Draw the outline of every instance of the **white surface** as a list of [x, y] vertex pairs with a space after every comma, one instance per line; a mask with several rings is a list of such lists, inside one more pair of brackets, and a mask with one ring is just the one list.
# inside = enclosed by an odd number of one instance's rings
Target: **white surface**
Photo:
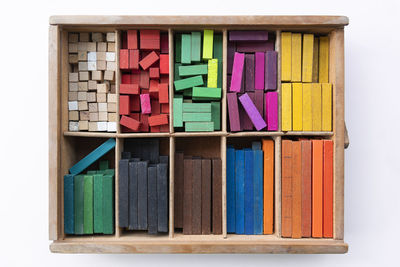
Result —
[[[94, 2], [78, 0], [58, 1], [14, 1], [3, 3], [0, 18], [2, 30], [0, 46], [2, 53], [1, 76], [2, 100], [0, 107], [4, 127], [1, 132], [2, 141], [1, 156], [0, 203], [1, 219], [0, 266], [53, 266], [62, 267], [97, 266], [201, 266], [308, 266], [398, 266], [399, 227], [400, 215], [399, 188], [400, 184], [399, 143], [398, 138], [399, 128], [399, 46], [400, 42], [399, 1], [350, 1], [346, 0], [324, 1], [291, 0], [287, 1], [247, 1], [236, 4], [216, 0], [177, 4], [172, 1], [107, 1], [101, 0]], [[48, 168], [47, 164], [48, 130], [48, 89], [47, 85], [48, 17], [53, 14], [249, 14], [338, 14], [350, 16], [350, 24], [346, 29], [345, 39], [346, 57], [346, 119], [350, 137], [350, 148], [346, 151], [345, 194], [345, 239], [350, 245], [349, 253], [344, 255], [58, 255], [49, 253], [48, 228]], [[19, 62], [24, 62], [23, 69]]]

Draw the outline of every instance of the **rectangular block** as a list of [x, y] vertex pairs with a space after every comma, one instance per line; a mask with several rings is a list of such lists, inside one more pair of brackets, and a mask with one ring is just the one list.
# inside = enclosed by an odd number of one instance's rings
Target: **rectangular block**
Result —
[[214, 124], [214, 130], [217, 131], [221, 130], [221, 109], [220, 102], [211, 102], [211, 120]]
[[150, 95], [148, 94], [142, 94], [140, 95], [141, 109], [141, 113], [144, 114], [150, 114], [152, 110], [151, 109]]
[[118, 204], [119, 214], [119, 226], [123, 228], [128, 228], [129, 224], [129, 159], [121, 159], [119, 162], [119, 177], [118, 181], [119, 193], [119, 200]]
[[292, 62], [292, 33], [288, 32], [282, 32], [281, 35], [281, 80], [284, 81], [291, 81], [292, 73], [291, 74], [292, 68], [291, 64]]
[[183, 205], [184, 193], [184, 154], [181, 152], [176, 151], [175, 155], [174, 168], [174, 228], [183, 228], [183, 213], [184, 213], [183, 209], [184, 203]]
[[201, 174], [202, 168], [201, 164], [202, 162], [201, 158], [194, 158], [193, 161], [193, 170], [192, 193], [192, 234], [198, 235], [201, 234], [202, 230], [202, 220], [201, 216], [202, 212], [202, 178], [202, 172]]
[[203, 85], [203, 79], [201, 75], [196, 76], [183, 79], [176, 81], [174, 81], [175, 90], [178, 91], [179, 91], [197, 86]]
[[119, 108], [119, 114], [122, 115], [128, 115], [130, 114], [129, 97], [128, 95], [120, 95]]
[[222, 65], [223, 59], [223, 38], [222, 34], [216, 34], [214, 35], [213, 50], [213, 57], [217, 59], [218, 61], [218, 70], [217, 81], [217, 85], [216, 87], [222, 88], [223, 74], [223, 63]]
[[139, 63], [143, 70], [146, 70], [152, 65], [159, 60], [159, 56], [153, 51], [152, 52], [142, 59]]
[[212, 191], [211, 182], [211, 159], [202, 159], [201, 162], [201, 219], [201, 234], [205, 235], [206, 234], [211, 234], [211, 207], [212, 203], [211, 198], [212, 200], [211, 194], [212, 196], [211, 189]]
[[293, 128], [292, 126], [293, 131], [302, 131], [303, 129], [303, 116], [302, 112], [303, 102], [303, 96], [302, 92], [303, 92], [302, 84], [300, 83], [293, 83], [292, 86], [292, 110], [293, 116], [292, 114], [293, 124]]
[[282, 237], [292, 237], [292, 185], [292, 141], [290, 140], [282, 140], [282, 160], [281, 165], [282, 163], [281, 194], [281, 233]]
[[[227, 49], [227, 73], [230, 74], [232, 73], [234, 57], [234, 54], [236, 50], [236, 43], [230, 42], [228, 42]], [[229, 86], [228, 87], [229, 89]]]
[[181, 45], [181, 63], [184, 64], [190, 64], [191, 62], [191, 34], [182, 34], [181, 37], [182, 38]]
[[115, 42], [115, 33], [113, 32], [109, 32], [107, 33], [106, 34], [106, 41], [109, 42]]
[[107, 174], [103, 176], [103, 194], [102, 192], [103, 198], [103, 233], [106, 234], [113, 234], [114, 232], [114, 180], [114, 176], [109, 174]]
[[265, 118], [267, 122], [268, 131], [277, 131], [278, 129], [278, 93], [276, 92], [267, 92], [265, 95], [266, 100], [265, 105]]
[[254, 193], [253, 172], [253, 168], [254, 154], [252, 150], [248, 149], [244, 149], [245, 170], [244, 183], [244, 227], [244, 234], [249, 235], [254, 235]]
[[322, 129], [322, 93], [321, 84], [319, 83], [312, 83], [311, 85], [311, 89], [312, 119], [312, 131], [321, 131]]
[[255, 55], [255, 89], [258, 90], [264, 90], [264, 86], [265, 64], [265, 53], [261, 52], [256, 52]]
[[158, 223], [157, 212], [158, 214], [157, 205], [157, 167], [153, 165], [154, 166], [150, 165], [148, 168], [148, 179], [147, 184], [148, 182], [147, 191], [147, 199], [148, 215], [147, 213], [148, 219], [148, 234], [157, 234], [158, 228]]
[[274, 141], [270, 139], [262, 139], [263, 161], [263, 185], [264, 193], [263, 200], [264, 208], [263, 221], [264, 225], [263, 232], [265, 234], [273, 234], [274, 218]]
[[140, 49], [151, 50], [160, 50], [160, 31], [158, 30], [140, 30]]
[[154, 68], [150, 68], [149, 71], [149, 75], [150, 79], [158, 79], [160, 76], [160, 69], [155, 67]]
[[312, 85], [309, 83], [305, 83], [302, 85], [303, 89], [303, 105], [302, 109], [303, 117], [303, 131], [312, 131], [313, 129], [313, 125], [312, 106]]
[[84, 178], [84, 222], [83, 233], [86, 234], [93, 234], [93, 176], [87, 175], [85, 175]]
[[271, 39], [271, 40], [264, 42], [237, 42], [236, 45], [236, 52], [247, 53], [263, 52], [265, 53], [268, 51], [274, 51], [275, 45], [275, 41]]
[[281, 93], [282, 109], [282, 131], [291, 131], [292, 129], [292, 84], [288, 83], [282, 83]]
[[149, 126], [156, 126], [168, 124], [168, 115], [166, 114], [161, 114], [159, 115], [154, 115], [149, 117], [148, 120]]
[[179, 66], [178, 71], [179, 76], [183, 77], [185, 76], [202, 75], [206, 75], [208, 72], [208, 65], [206, 64], [201, 64], [197, 65], [185, 65]]
[[322, 83], [322, 131], [332, 131], [332, 84], [328, 83]]
[[124, 126], [134, 131], [137, 131], [139, 129], [140, 123], [139, 121], [134, 119], [127, 116], [122, 116], [120, 120], [120, 125]]
[[75, 232], [74, 219], [74, 175], [68, 174], [64, 176], [64, 233], [67, 234], [74, 234]]
[[[263, 178], [263, 151], [260, 149], [253, 149], [253, 175], [254, 197], [254, 234], [259, 235], [263, 235], [263, 215], [264, 211], [263, 200], [264, 193], [263, 192], [263, 183], [264, 185]], [[260, 148], [262, 143], [259, 143]]]
[[135, 94], [139, 94], [140, 91], [139, 88], [138, 84], [120, 84], [120, 94], [130, 94], [128, 95]]
[[182, 117], [184, 122], [211, 122], [211, 113], [183, 113], [183, 115]]
[[312, 78], [313, 60], [313, 55], [314, 35], [312, 34], [304, 34], [303, 37], [303, 49], [302, 78], [302, 82], [312, 82]]
[[324, 83], [328, 83], [329, 81], [329, 37], [325, 36], [320, 36], [319, 38], [319, 81], [317, 82]]
[[211, 104], [209, 103], [183, 103], [183, 113], [211, 113]]
[[317, 83], [319, 78], [319, 37], [314, 36], [313, 56], [313, 61], [312, 78], [312, 82]]
[[206, 30], [205, 28], [203, 35], [203, 60], [210, 59], [212, 59], [213, 55], [213, 37], [214, 31], [212, 30]]
[[148, 198], [147, 194], [148, 190], [148, 161], [139, 161], [138, 164], [138, 230], [147, 230], [148, 228], [148, 206], [147, 204]]
[[74, 177], [74, 228], [74, 234], [78, 235], [82, 235], [84, 232], [84, 176], [82, 175], [77, 175], [75, 176]]
[[119, 56], [120, 69], [129, 69], [129, 58], [130, 58], [129, 54], [129, 50], [127, 49], [120, 49]]
[[176, 127], [183, 127], [183, 111], [182, 113], [183, 106], [183, 97], [180, 95], [176, 95], [174, 96], [173, 105], [173, 126]]
[[221, 159], [213, 158], [212, 161], [212, 206], [212, 228], [213, 234], [222, 234], [222, 163]]
[[[129, 50], [129, 68], [131, 69], [138, 70], [139, 68], [139, 50], [137, 49], [133, 50]], [[121, 61], [121, 58], [120, 59]]]
[[169, 103], [169, 99], [168, 84], [166, 83], [163, 83], [159, 84], [159, 95], [158, 93], [159, 99], [159, 103], [163, 104], [167, 104]]
[[302, 196], [302, 178], [301, 173], [302, 169], [301, 150], [301, 141], [294, 141], [292, 144], [292, 238], [302, 238], [302, 224], [301, 220], [302, 216], [301, 212], [302, 212], [301, 206]]
[[227, 161], [226, 159], [226, 187], [227, 217], [227, 233], [235, 233], [236, 223], [235, 224], [236, 210], [236, 198], [235, 193], [236, 195], [235, 180], [235, 149], [229, 145], [226, 152]]
[[218, 59], [211, 59], [209, 60], [208, 61], [208, 70], [207, 83], [207, 87], [217, 88], [218, 74]]
[[235, 230], [236, 234], [244, 234], [245, 224], [245, 197], [244, 193], [245, 177], [245, 161], [244, 150], [236, 150], [235, 161], [235, 176], [236, 198], [236, 216], [235, 220], [236, 228]]
[[191, 61], [196, 62], [200, 62], [201, 56], [201, 32], [191, 32]]
[[302, 182], [301, 180], [302, 186], [301, 207], [301, 211], [302, 219], [301, 217], [302, 229], [302, 237], [311, 237], [311, 225], [312, 203], [312, 198], [311, 194], [312, 190], [312, 155], [311, 140], [301, 140], [301, 148], [302, 156], [301, 154], [302, 165], [301, 176]]
[[128, 30], [127, 33], [127, 48], [130, 49], [138, 49], [137, 32], [137, 30]]
[[247, 93], [246, 93], [239, 97], [239, 99], [242, 105], [253, 124], [257, 130], [258, 131], [259, 131], [267, 126], [261, 115], [258, 111], [253, 102]]
[[177, 63], [181, 63], [181, 55], [182, 39], [181, 34], [176, 34], [175, 37], [175, 48], [174, 52], [175, 56], [175, 62]]
[[229, 34], [229, 41], [243, 42], [254, 41], [267, 41], [268, 39], [268, 32], [266, 31], [230, 31]]
[[161, 33], [160, 38], [161, 53], [164, 54], [168, 54], [169, 50], [169, 44], [168, 33]]
[[239, 111], [238, 107], [237, 94], [235, 93], [227, 93], [227, 99], [228, 109], [229, 119], [230, 131], [240, 131], [241, 127], [240, 126]]
[[203, 99], [208, 100], [213, 99], [211, 100], [216, 100], [221, 99], [221, 88], [217, 88], [199, 87], [193, 87], [192, 93], [192, 97], [195, 98], [199, 98], [199, 100]]
[[185, 131], [188, 132], [196, 132], [198, 131], [209, 132], [214, 130], [214, 123], [212, 122], [186, 122], [185, 125]]
[[301, 82], [302, 80], [302, 34], [300, 33], [292, 33], [292, 50], [291, 61], [292, 68], [291, 81], [294, 82]]
[[189, 159], [184, 159], [183, 176], [183, 234], [186, 235], [192, 234], [192, 213], [193, 191], [193, 160], [188, 158]]
[[[168, 191], [169, 186], [168, 181], [168, 163], [159, 163], [161, 164], [157, 164], [157, 204], [158, 232], [164, 233], [168, 233], [168, 206], [169, 208], [168, 199]], [[168, 157], [166, 161], [168, 162]]]
[[232, 74], [230, 86], [230, 91], [233, 92], [240, 92], [241, 90], [242, 78], [243, 72], [244, 60], [245, 54], [235, 52], [234, 57]]
[[[262, 90], [256, 90], [253, 95], [253, 96], [252, 100], [254, 101], [254, 105], [255, 105], [258, 111], [265, 121], [267, 122], [266, 116], [264, 119], [264, 100], [265, 102], [264, 91]], [[250, 94], [249, 95], [250, 97]]]
[[245, 70], [246, 68], [245, 77], [245, 91], [250, 92], [250, 91], [254, 91], [255, 85], [255, 58], [254, 54], [245, 54]]
[[323, 200], [323, 237], [328, 238], [333, 238], [333, 148], [333, 140], [323, 140]]
[[323, 237], [323, 140], [312, 140], [312, 237]]

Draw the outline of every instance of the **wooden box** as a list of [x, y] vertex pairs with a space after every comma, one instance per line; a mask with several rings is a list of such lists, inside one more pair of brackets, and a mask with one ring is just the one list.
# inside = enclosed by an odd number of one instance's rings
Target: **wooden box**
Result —
[[[53, 252], [64, 253], [346, 253], [349, 247], [344, 241], [344, 150], [346, 135], [344, 119], [344, 28], [348, 23], [348, 18], [339, 16], [55, 16], [50, 18], [49, 35], [49, 238], [52, 242], [49, 249]], [[160, 29], [169, 32], [170, 73], [170, 104], [173, 100], [173, 60], [174, 56], [173, 35], [175, 31], [194, 30], [201, 30], [207, 28], [223, 32], [223, 86], [221, 131], [192, 133], [174, 132], [170, 115], [170, 133], [122, 133], [118, 124], [116, 133], [82, 132], [68, 132], [68, 32], [116, 32], [116, 52], [120, 46], [119, 35], [121, 30], [134, 29]], [[280, 80], [280, 31], [295, 31], [328, 34], [330, 39], [330, 62], [329, 79], [333, 86], [333, 132], [281, 132], [252, 132], [228, 133], [227, 128], [226, 79], [227, 32], [234, 29], [261, 29], [276, 32], [276, 51], [278, 51], [278, 81]], [[124, 139], [141, 137], [162, 138], [163, 148], [170, 154], [169, 234], [162, 236], [152, 236], [144, 234], [126, 234], [118, 226], [118, 209], [116, 204], [115, 234], [110, 236], [65, 236], [63, 229], [63, 175], [67, 173], [69, 167], [96, 146], [112, 136], [117, 139], [116, 149], [106, 155], [113, 161], [116, 168], [116, 184], [118, 180], [118, 162]], [[282, 238], [280, 234], [281, 150], [282, 136], [316, 136], [334, 140], [334, 239], [318, 239], [314, 238], [300, 239]], [[273, 235], [235, 235], [227, 234], [226, 225], [226, 145], [245, 142], [267, 136], [275, 141], [275, 227]], [[222, 158], [223, 212], [223, 235], [187, 236], [174, 232], [173, 221], [174, 158], [175, 148], [183, 146], [190, 150], [199, 150], [201, 154], [214, 156], [219, 154]], [[116, 70], [116, 92], [119, 93], [120, 72]], [[117, 66], [120, 58], [117, 51]], [[117, 189], [115, 195], [117, 204], [118, 196]], [[278, 82], [278, 92], [281, 88]]]

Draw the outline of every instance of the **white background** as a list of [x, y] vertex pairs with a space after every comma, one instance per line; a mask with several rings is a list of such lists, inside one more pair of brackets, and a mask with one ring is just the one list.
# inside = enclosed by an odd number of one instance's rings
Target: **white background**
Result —
[[[0, 33], [0, 122], [1, 128], [0, 167], [0, 266], [148, 266], [253, 266], [334, 266], [339, 264], [345, 266], [398, 266], [399, 210], [400, 163], [397, 152], [400, 148], [396, 133], [399, 133], [400, 59], [399, 55], [400, 37], [399, 30], [400, 4], [397, 0], [363, 1], [338, 0], [326, 1], [317, 0], [265, 1], [223, 1], [219, 0], [183, 1], [123, 1], [111, 0], [85, 1], [81, 0], [21, 1], [2, 1], [0, 13], [1, 28]], [[48, 46], [48, 17], [57, 14], [103, 14], [118, 15], [151, 14], [174, 15], [232, 14], [241, 15], [347, 15], [350, 19], [350, 24], [345, 31], [346, 75], [346, 119], [351, 144], [346, 153], [345, 168], [345, 240], [349, 245], [349, 253], [344, 255], [62, 255], [49, 253], [48, 228], [48, 113], [47, 58]]]

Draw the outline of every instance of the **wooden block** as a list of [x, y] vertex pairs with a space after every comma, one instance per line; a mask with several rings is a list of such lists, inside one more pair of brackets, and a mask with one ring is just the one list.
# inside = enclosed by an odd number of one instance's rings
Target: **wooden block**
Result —
[[197, 86], [203, 85], [203, 79], [201, 75], [197, 75], [199, 76], [196, 76], [179, 80], [178, 81], [174, 81], [175, 90], [178, 91], [179, 91]]
[[104, 73], [104, 80], [109, 81], [113, 81], [114, 79], [114, 71], [110, 71], [106, 70]]
[[75, 121], [69, 121], [69, 126], [68, 130], [71, 131], [76, 132], [74, 131], [79, 131], [79, 122]]
[[[157, 165], [157, 208], [158, 228], [158, 232], [163, 233], [168, 233], [168, 206], [169, 208], [168, 199], [168, 191], [169, 186], [168, 179], [168, 163], [161, 163]], [[168, 162], [168, 157], [167, 160]]]
[[96, 62], [98, 60], [97, 57], [97, 52], [88, 52], [87, 55], [87, 61], [90, 62]]
[[89, 115], [89, 111], [80, 111], [79, 113], [79, 117], [81, 121], [88, 121], [90, 117]]
[[114, 52], [116, 51], [115, 46], [115, 42], [108, 42], [107, 45], [107, 51], [110, 52]]
[[87, 95], [87, 101], [90, 102], [96, 102], [96, 93], [94, 92], [88, 92]]
[[158, 30], [140, 30], [140, 49], [151, 50], [160, 50], [160, 31]]
[[292, 50], [291, 59], [291, 64], [292, 68], [291, 73], [291, 81], [294, 82], [301, 82], [302, 80], [302, 34], [300, 33], [292, 33], [291, 46], [291, 52]]
[[328, 83], [329, 81], [329, 37], [319, 37], [319, 82], [322, 83]]
[[230, 131], [234, 132], [235, 131], [240, 131], [240, 123], [238, 105], [237, 98], [237, 94], [235, 93], [227, 93], [227, 99], [228, 109], [229, 119]]
[[149, 89], [150, 80], [149, 77], [149, 71], [140, 71], [139, 82], [139, 87], [142, 89]]
[[116, 85], [115, 84], [111, 84], [110, 87], [110, 92], [112, 93], [116, 93]]
[[255, 87], [253, 87], [257, 90], [264, 90], [264, 86], [265, 64], [265, 53], [263, 52], [256, 52], [255, 55]]
[[68, 52], [71, 53], [77, 53], [78, 51], [78, 43], [69, 43], [68, 46]]
[[129, 115], [130, 113], [130, 105], [129, 96], [127, 95], [120, 95], [119, 108], [119, 114], [122, 115]]
[[129, 220], [128, 229], [131, 230], [137, 230], [138, 228], [138, 197], [137, 199], [138, 191], [138, 162], [136, 161], [129, 160], [129, 213], [129, 217], [128, 222]]
[[91, 121], [90, 123], [89, 121], [89, 132], [97, 131], [97, 122], [95, 122]]
[[249, 235], [255, 234], [254, 233], [254, 194], [253, 171], [253, 166], [254, 154], [251, 149], [244, 149], [245, 160], [244, 167], [245, 165], [244, 188], [244, 234]]
[[101, 174], [94, 174], [93, 177], [93, 227], [94, 233], [103, 233], [103, 228], [104, 230], [103, 223], [103, 175]]
[[146, 70], [152, 65], [159, 60], [159, 56], [153, 51], [145, 57], [139, 62], [139, 65], [143, 68], [141, 69]]
[[228, 145], [226, 155], [227, 159], [226, 160], [226, 187], [227, 187], [226, 191], [227, 219], [227, 233], [235, 233], [236, 224], [235, 220], [236, 214], [236, 200], [235, 169], [235, 149]]
[[149, 71], [149, 75], [150, 79], [155, 78], [159, 78], [160, 76], [160, 69], [155, 67], [154, 68], [150, 68]]
[[167, 54], [161, 54], [160, 57], [160, 74], [169, 74], [169, 55]]
[[68, 101], [77, 101], [78, 99], [78, 92], [68, 92]]
[[301, 215], [302, 209], [301, 205], [302, 197], [302, 174], [301, 176], [302, 168], [302, 162], [301, 153], [302, 155], [301, 141], [293, 141], [292, 144], [292, 238], [302, 238], [302, 221], [301, 223], [302, 213]]
[[[257, 90], [253, 93], [250, 93], [249, 94], [250, 98], [252, 96], [250, 94], [253, 94], [253, 98], [251, 98], [254, 103], [254, 104], [258, 111], [261, 115], [263, 118], [264, 116], [264, 99], [265, 99], [264, 95], [264, 91], [262, 90]], [[267, 123], [267, 118], [265, 118], [264, 119]]]
[[214, 123], [212, 122], [186, 122], [185, 125], [185, 131], [188, 132], [199, 132], [197, 131], [209, 132], [214, 131]]
[[264, 210], [263, 201], [263, 170], [263, 152], [261, 149], [261, 142], [253, 142], [252, 148], [253, 150], [253, 175], [254, 197], [254, 234], [259, 235], [263, 235], [263, 214]]
[[282, 83], [281, 93], [282, 107], [282, 131], [291, 131], [292, 129], [292, 84], [288, 83]]
[[74, 92], [78, 91], [78, 83], [76, 82], [69, 82], [69, 87], [68, 87], [70, 92]]
[[139, 69], [139, 50], [135, 49], [136, 50], [129, 50], [129, 68], [132, 69]]
[[74, 73], [69, 73], [69, 82], [77, 82], [79, 81], [78, 77], [78, 73], [76, 72], [72, 72]]
[[78, 91], [88, 91], [88, 82], [78, 82]]
[[97, 92], [96, 97], [98, 103], [103, 103], [107, 102], [107, 94], [103, 93], [98, 93]]
[[182, 118], [183, 121], [186, 122], [211, 122], [211, 113], [183, 113]]
[[312, 237], [323, 237], [323, 140], [312, 140]]
[[164, 114], [169, 114], [169, 103], [163, 103], [165, 104], [160, 104], [161, 109], [161, 113]]
[[127, 116], [122, 116], [120, 120], [120, 125], [124, 126], [132, 130], [137, 131], [139, 129], [140, 123], [139, 121]]
[[203, 100], [201, 99], [208, 100], [216, 100], [221, 99], [221, 88], [217, 88], [199, 87], [193, 87], [192, 95], [193, 99], [195, 98], [198, 100]]
[[183, 176], [183, 234], [185, 235], [192, 234], [192, 213], [193, 191], [193, 160], [191, 159], [184, 159]]
[[149, 126], [156, 126], [168, 124], [168, 115], [166, 114], [161, 114], [159, 115], [155, 115], [149, 116], [148, 120]]
[[213, 57], [213, 39], [214, 31], [212, 30], [204, 30], [203, 37], [203, 57], [202, 55], [203, 60], [210, 59], [214, 58]]
[[175, 152], [174, 169], [174, 223], [174, 228], [183, 228], [183, 213], [184, 213], [183, 209], [184, 203], [183, 205], [184, 185], [184, 154], [180, 152]]
[[129, 98], [130, 111], [135, 112], [139, 112], [140, 110], [140, 96], [138, 95], [130, 95]]
[[232, 75], [230, 85], [230, 91], [233, 92], [240, 92], [241, 90], [242, 78], [244, 62], [244, 54], [235, 52], [233, 66]]
[[230, 31], [229, 34], [229, 41], [234, 41], [243, 42], [250, 41], [267, 41], [268, 39], [268, 32], [266, 31]]
[[117, 95], [115, 94], [108, 93], [107, 96], [107, 102], [110, 103], [116, 103], [117, 101]]
[[276, 92], [267, 92], [265, 95], [265, 118], [267, 122], [268, 131], [277, 131], [278, 129], [278, 93]]
[[190, 64], [191, 62], [191, 35], [189, 34], [182, 34], [181, 37], [181, 63], [184, 64]]
[[301, 209], [302, 237], [311, 237], [311, 221], [312, 205], [311, 198], [312, 186], [311, 182], [312, 178], [311, 176], [312, 170], [312, 159], [311, 140], [301, 140], [302, 153], [301, 157], [302, 163], [302, 168], [301, 172], [302, 180], [302, 188], [301, 205]]
[[78, 101], [87, 101], [87, 92], [78, 92]]
[[79, 62], [78, 65], [78, 70], [81, 71], [88, 71], [88, 63], [86, 62]]
[[85, 120], [80, 120], [79, 123], [79, 131], [84, 131], [88, 130], [88, 124], [89, 122], [87, 120], [83, 121]]
[[169, 85], [169, 75], [164, 74], [162, 75], [161, 75], [160, 79], [160, 83], [168, 83]]
[[259, 131], [267, 126], [261, 115], [258, 111], [253, 102], [247, 93], [246, 93], [239, 97], [239, 99], [242, 105], [253, 124], [257, 130], [258, 131]]
[[63, 184], [64, 182], [64, 233], [67, 234], [73, 234], [75, 233], [74, 216], [74, 175], [73, 175], [68, 174], [64, 176]]
[[204, 75], [208, 73], [208, 65], [206, 64], [200, 64], [198, 65], [187, 65], [179, 66], [177, 75], [178, 74], [180, 76], [187, 76], [200, 75]]
[[265, 53], [269, 51], [274, 51], [275, 45], [275, 40], [272, 39], [265, 42], [237, 42], [236, 45], [236, 52], [247, 53], [263, 52]]
[[91, 74], [92, 80], [99, 81], [101, 81], [103, 77], [102, 73], [103, 75], [103, 72], [101, 71], [91, 71]]
[[193, 170], [192, 193], [192, 234], [196, 234], [197, 235], [201, 234], [202, 230], [202, 217], [201, 219], [202, 211], [202, 176], [202, 172], [201, 174], [202, 168], [202, 162], [201, 158], [194, 158], [193, 161]]
[[245, 160], [244, 155], [244, 150], [236, 150], [235, 161], [235, 172], [236, 206], [236, 215], [235, 222], [236, 228], [235, 230], [236, 234], [244, 234], [244, 216], [245, 212], [244, 195], [244, 186], [245, 180], [244, 182], [245, 171], [244, 164]]
[[245, 77], [245, 91], [250, 92], [250, 91], [254, 91], [255, 83], [254, 77], [255, 73], [255, 63], [254, 54], [245, 54], [245, 70], [246, 68]]
[[312, 105], [312, 85], [308, 83], [305, 83], [302, 85], [303, 89], [303, 105], [302, 109], [303, 117], [303, 131], [312, 131], [313, 129]]
[[292, 140], [282, 140], [282, 169], [281, 188], [282, 186], [281, 193], [281, 233], [282, 237], [292, 237], [292, 202], [293, 204], [292, 195], [292, 168], [293, 162], [292, 164], [293, 159], [292, 152]]
[[130, 60], [130, 54], [128, 49], [120, 49], [119, 55], [119, 59], [120, 63], [119, 65], [120, 69], [129, 69], [130, 65], [129, 62], [130, 64], [129, 58]]
[[92, 36], [92, 41], [95, 42], [102, 42], [104, 41], [104, 37], [103, 33], [95, 33], [95, 32], [91, 34]]
[[89, 40], [89, 33], [87, 32], [83, 32], [79, 33], [79, 41], [82, 42], [88, 42]]
[[181, 63], [181, 49], [182, 43], [181, 45], [182, 39], [181, 34], [176, 34], [175, 37], [175, 48], [174, 52], [175, 56], [175, 62], [177, 63]]
[[196, 190], [201, 192], [201, 234], [211, 234], [211, 204], [212, 206], [211, 197], [211, 189], [212, 191], [211, 184], [211, 159], [201, 159], [201, 171], [199, 172], [201, 175], [201, 179], [199, 179], [201, 182], [201, 190]]
[[106, 66], [106, 70], [112, 71], [116, 70], [116, 67], [115, 62], [107, 61]]
[[106, 41], [109, 42], [115, 42], [115, 33], [113, 32], [109, 32], [107, 33], [106, 34]]
[[76, 101], [69, 101], [68, 104], [68, 110], [71, 111], [78, 110], [78, 102]]
[[160, 41], [161, 53], [164, 54], [168, 54], [169, 52], [169, 44], [168, 33], [161, 33], [160, 37]]
[[108, 121], [108, 113], [103, 111], [98, 113], [99, 115], [99, 121]]
[[333, 238], [333, 140], [323, 140], [323, 200], [323, 238]]
[[[230, 74], [232, 73], [233, 64], [234, 58], [234, 54], [236, 50], [236, 43], [230, 42], [228, 42], [227, 49], [227, 73]], [[228, 80], [230, 80], [229, 78]], [[229, 89], [229, 86], [228, 87]]]
[[148, 185], [147, 186], [147, 207], [148, 215], [147, 213], [148, 221], [148, 234], [156, 234], [158, 229], [157, 208], [157, 167], [155, 166], [150, 165], [148, 168], [147, 181]]
[[218, 70], [217, 81], [217, 85], [216, 87], [222, 88], [222, 83], [223, 67], [223, 63], [222, 65], [223, 59], [223, 41], [222, 34], [216, 34], [214, 35], [213, 50], [213, 57], [217, 59], [218, 59]]
[[267, 51], [266, 54], [265, 78], [265, 89], [268, 90], [275, 90], [277, 87], [277, 52], [273, 51]]
[[74, 177], [74, 234], [83, 234], [84, 232], [84, 176], [82, 175], [77, 175], [75, 176]]
[[138, 49], [137, 32], [137, 30], [128, 30], [127, 33], [127, 48], [130, 49]]
[[311, 86], [311, 90], [312, 118], [312, 131], [321, 131], [322, 129], [322, 95], [321, 84], [319, 83], [312, 83]]
[[312, 78], [313, 60], [313, 53], [314, 39], [314, 35], [312, 34], [304, 34], [303, 37], [303, 54], [302, 75], [302, 82], [312, 82]]
[[148, 162], [146, 161], [139, 161], [138, 164], [138, 229], [141, 230], [147, 230], [148, 226], [148, 207], [147, 203], [148, 197], [147, 198], [148, 186], [148, 182], [147, 184], [148, 176]]
[[97, 81], [92, 81], [91, 79], [89, 82], [88, 80], [87, 86], [87, 90], [97, 90]]
[[97, 112], [90, 112], [89, 115], [89, 120], [92, 122], [97, 122], [99, 119], [99, 113]]
[[141, 113], [144, 114], [149, 114], [151, 113], [151, 109], [150, 96], [149, 94], [142, 94], [140, 95], [141, 109]]
[[[118, 118], [118, 114], [117, 113], [108, 111], [108, 121], [111, 122], [117, 122]], [[108, 104], [112, 104], [114, 103], [110, 103]]]
[[207, 83], [207, 87], [217, 88], [218, 72], [218, 59], [211, 59], [209, 60], [208, 61], [208, 70]]
[[197, 112], [211, 113], [211, 104], [209, 103], [183, 103], [183, 113], [199, 113]]
[[322, 83], [322, 131], [332, 131], [332, 84], [328, 83]]
[[[77, 55], [77, 59], [79, 62], [83, 61], [87, 61], [87, 52], [85, 51], [79, 51]], [[70, 59], [70, 62], [71, 63], [74, 63], [72, 62], [71, 61]], [[76, 61], [75, 63], [77, 63]]]
[[129, 188], [129, 180], [130, 176], [129, 169], [129, 159], [121, 159], [119, 162], [119, 173], [118, 182], [119, 196], [118, 207], [119, 213], [118, 211], [119, 219], [119, 226], [122, 228], [127, 228], [129, 225], [129, 199], [130, 195]]
[[191, 61], [196, 62], [200, 62], [201, 56], [201, 32], [191, 32]]
[[222, 234], [222, 163], [221, 159], [213, 159], [212, 162], [212, 187], [213, 193], [212, 200], [213, 198], [212, 219], [212, 224], [213, 234]]
[[168, 86], [168, 84], [166, 83], [162, 83], [160, 84], [159, 85], [159, 103], [160, 103], [164, 104], [169, 103]]
[[102, 205], [103, 209], [102, 213], [103, 215], [103, 233], [106, 234], [113, 234], [114, 232], [114, 176], [108, 174], [103, 176], [103, 193], [102, 191], [103, 201]]
[[107, 122], [102, 121], [98, 121], [100, 122], [97, 122], [97, 131], [107, 131]]
[[292, 33], [288, 32], [282, 32], [281, 35], [281, 80], [284, 81], [291, 81], [292, 75], [291, 70], [292, 72], [292, 67], [291, 65], [292, 61], [291, 56], [292, 58]]
[[106, 52], [107, 50], [107, 43], [105, 42], [97, 42], [97, 51], [102, 52]]
[[149, 93], [152, 98], [158, 98], [159, 96], [159, 82], [158, 78], [157, 80], [150, 79], [152, 80], [150, 80]]
[[183, 111], [182, 113], [183, 105], [183, 97], [180, 95], [175, 95], [173, 101], [173, 126], [176, 127], [183, 127]]
[[80, 41], [79, 40], [79, 35], [74, 33], [69, 33], [68, 36], [68, 42], [72, 43]]
[[92, 52], [96, 52], [96, 48], [97, 48], [96, 42], [88, 42], [87, 45], [87, 51]]
[[107, 103], [103, 102], [102, 103], [98, 103], [98, 111], [101, 112], [106, 112], [107, 110]]
[[313, 62], [312, 77], [312, 81], [313, 83], [317, 83], [319, 78], [319, 38], [314, 36], [313, 56]]
[[139, 94], [139, 88], [138, 84], [120, 84], [120, 94]]
[[88, 105], [87, 101], [78, 101], [78, 110], [81, 111], [88, 110]]
[[264, 154], [263, 161], [264, 166], [263, 167], [263, 179], [264, 183], [263, 184], [264, 194], [263, 198], [264, 210], [264, 215], [263, 219], [264, 225], [263, 234], [273, 234], [274, 216], [274, 144], [273, 140], [269, 139], [262, 139], [262, 149]]
[[292, 86], [292, 113], [293, 125], [292, 127], [293, 131], [302, 131], [303, 129], [303, 115], [302, 111], [303, 103], [303, 96], [302, 92], [303, 92], [302, 84], [300, 83], [293, 83]]
[[68, 115], [69, 113], [68, 118], [70, 121], [78, 121], [79, 119], [79, 112], [75, 110], [76, 111], [70, 111], [69, 110]]

